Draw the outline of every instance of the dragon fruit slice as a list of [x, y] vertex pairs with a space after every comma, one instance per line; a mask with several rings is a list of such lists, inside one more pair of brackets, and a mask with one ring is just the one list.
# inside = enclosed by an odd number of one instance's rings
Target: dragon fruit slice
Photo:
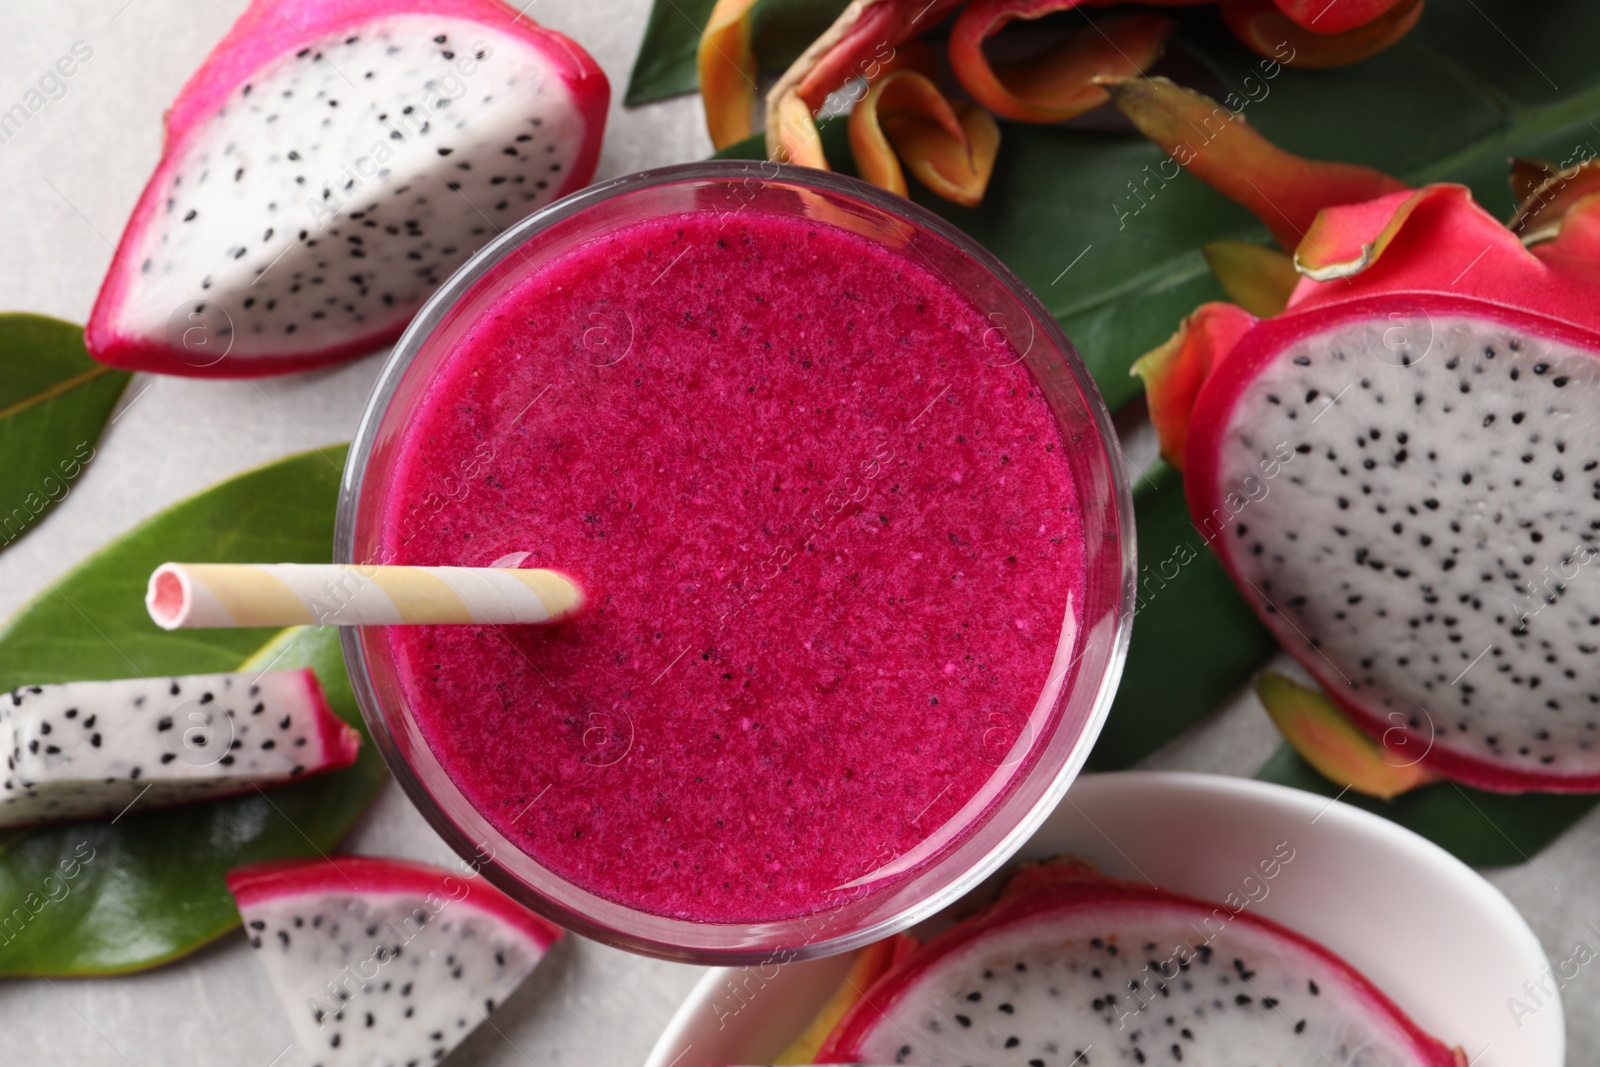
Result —
[[1269, 1064], [1290, 1067], [1465, 1067], [1466, 1057], [1423, 1032], [1375, 986], [1327, 949], [1269, 920], [1142, 884], [1114, 881], [1076, 864], [1058, 863], [1024, 870], [1012, 879], [997, 905], [930, 941], [872, 987], [824, 1044], [817, 1061], [1001, 1067], [1063, 1067], [1080, 1063], [1181, 1064], [1193, 1067]]
[[340, 856], [327, 860], [259, 863], [229, 872], [226, 883], [235, 897], [250, 940], [290, 1018], [296, 1040], [314, 1064], [388, 1065], [437, 1063], [517, 988], [563, 931], [530, 913], [481, 880], [398, 860]]
[[610, 91], [604, 74], [578, 45], [492, 0], [255, 0], [182, 90], [167, 116], [164, 155], [132, 214], [87, 326], [86, 343], [94, 357], [113, 366], [194, 376], [244, 377], [304, 369], [363, 354], [393, 341], [435, 286], [504, 227], [590, 181], [598, 154]]
[[7, 754], [7, 770], [0, 792], [0, 827], [118, 815], [137, 800], [141, 809], [215, 798], [282, 784], [305, 775], [345, 767], [356, 759], [361, 735], [331, 712], [314, 672], [303, 670], [79, 682], [14, 689], [0, 704], [0, 746]]
[[[1327, 195], [1351, 184], [1316, 180], [1323, 165], [1289, 157], [1308, 179], [1291, 191], [1267, 175], [1284, 158], [1235, 117], [1214, 144], [1186, 150], [1183, 115], [1213, 103], [1159, 81], [1111, 87], [1137, 123], [1204, 180], [1226, 169], [1225, 192], [1251, 185], [1283, 189], [1278, 205], [1252, 205], [1277, 221], [1311, 218], [1294, 256], [1302, 277], [1282, 314], [1262, 321], [1227, 305], [1207, 305], [1143, 372], [1169, 458], [1184, 468], [1191, 515], [1264, 621], [1357, 725], [1401, 756], [1458, 781], [1494, 791], [1600, 791], [1600, 577], [1600, 343], [1600, 197], [1579, 201], [1544, 229], [1555, 236], [1530, 248], [1453, 184], [1390, 191], [1352, 203]], [[1196, 323], [1227, 322], [1197, 333]]]

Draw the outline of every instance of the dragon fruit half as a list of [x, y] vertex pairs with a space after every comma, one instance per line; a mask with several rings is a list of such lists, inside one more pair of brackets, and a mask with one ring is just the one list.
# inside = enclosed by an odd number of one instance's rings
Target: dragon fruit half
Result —
[[144, 809], [249, 792], [351, 764], [359, 751], [361, 735], [331, 712], [314, 672], [305, 670], [145, 678], [21, 687], [0, 702], [0, 748], [7, 753], [7, 771], [0, 789], [0, 827], [118, 815], [136, 801]]
[[1298, 159], [1268, 144], [1238, 116], [1194, 93], [1160, 80], [1111, 83], [1112, 96], [1145, 132], [1195, 174], [1254, 210], [1293, 255], [1301, 277], [1280, 314], [1263, 320], [1229, 304], [1206, 304], [1139, 366], [1166, 457], [1183, 469], [1192, 517], [1263, 620], [1352, 720], [1401, 759], [1480, 788], [1505, 791], [1600, 791], [1600, 520], [1600, 197], [1570, 198], [1540, 218], [1541, 241], [1530, 246], [1477, 205], [1461, 185], [1437, 184], [1414, 190], [1374, 170]]
[[449, 1053], [515, 989], [561, 935], [561, 929], [528, 912], [479, 878], [396, 860], [341, 856], [330, 859], [263, 863], [235, 869], [226, 876], [251, 942], [290, 1018], [296, 1039], [313, 1064], [391, 1065], [435, 1063]]
[[1377, 988], [1327, 949], [1268, 920], [1143, 884], [1114, 881], [1075, 863], [1053, 863], [1020, 871], [993, 907], [934, 938], [872, 986], [824, 1044], [817, 1062], [1058, 1067], [1086, 1063], [1215, 1065], [1274, 1064], [1284, 1067], [1465, 1067], [1466, 1057], [1423, 1032]]
[[86, 343], [96, 359], [117, 367], [196, 376], [242, 377], [304, 369], [362, 354], [393, 341], [432, 290], [472, 253], [512, 222], [589, 182], [597, 159], [610, 92], [606, 78], [582, 48], [494, 0], [255, 0], [181, 91], [167, 115], [164, 155], [132, 214], [87, 326]]

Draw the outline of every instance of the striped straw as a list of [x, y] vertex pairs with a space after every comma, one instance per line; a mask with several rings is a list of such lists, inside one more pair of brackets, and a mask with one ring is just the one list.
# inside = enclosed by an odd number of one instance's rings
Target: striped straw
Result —
[[410, 624], [537, 624], [564, 621], [583, 607], [583, 592], [574, 580], [561, 572], [545, 569], [277, 564], [196, 564], [166, 563], [155, 569], [150, 579], [145, 603], [153, 620], [164, 629], [323, 625], [348, 626]]

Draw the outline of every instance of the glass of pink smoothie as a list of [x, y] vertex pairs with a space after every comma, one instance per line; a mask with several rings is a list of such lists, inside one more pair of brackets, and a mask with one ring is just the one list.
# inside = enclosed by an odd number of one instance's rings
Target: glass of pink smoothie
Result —
[[949, 224], [903, 200], [836, 174], [733, 161], [668, 168], [601, 184], [531, 217], [489, 245], [439, 291], [398, 344], [371, 398], [346, 470], [335, 558], [370, 563], [558, 566], [588, 590], [586, 613], [562, 627], [392, 627], [345, 631], [345, 655], [367, 723], [403, 787], [435, 828], [496, 885], [559, 923], [606, 943], [679, 960], [769, 964], [846, 950], [905, 928], [948, 904], [996, 869], [1049, 813], [1081, 766], [1109, 708], [1131, 625], [1132, 504], [1104, 406], [1080, 361], [1046, 309], [997, 260]]

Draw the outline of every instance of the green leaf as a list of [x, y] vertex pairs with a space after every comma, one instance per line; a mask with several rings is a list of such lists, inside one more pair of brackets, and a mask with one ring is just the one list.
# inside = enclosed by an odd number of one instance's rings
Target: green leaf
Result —
[[1520, 0], [1433, 0], [1418, 30], [1430, 44], [1510, 101], [1529, 104], [1565, 99], [1600, 84], [1600, 67], [1593, 62], [1592, 42], [1600, 39], [1600, 6], [1586, 0], [1547, 0], [1534, 8]]
[[95, 454], [94, 445], [131, 375], [94, 362], [84, 349], [82, 328], [44, 316], [21, 313], [0, 313], [0, 549], [11, 544], [28, 531], [71, 490], [72, 484]]
[[823, 34], [847, 7], [849, 0], [761, 0], [752, 11], [752, 45], [763, 71], [780, 72], [788, 68], [812, 42]]
[[[385, 771], [369, 738], [354, 766], [267, 792], [151, 812], [131, 811], [115, 820], [62, 824], [0, 834], [0, 901], [12, 911], [0, 914], [0, 975], [76, 975], [116, 973], [146, 968], [185, 954], [230, 930], [240, 921], [222, 875], [238, 864], [279, 857], [310, 856], [333, 849], [373, 797]], [[101, 549], [13, 617], [0, 631], [0, 691], [26, 683], [309, 666], [316, 670], [335, 711], [350, 724], [361, 725], [334, 629], [160, 631], [148, 618], [142, 600], [149, 573], [162, 562], [329, 561], [343, 446], [296, 455], [235, 477], [162, 512]]]
[[[1495, 794], [1447, 782], [1412, 791], [1387, 802], [1345, 791], [1340, 800], [1383, 816], [1431, 840], [1470, 865], [1480, 868], [1524, 864], [1600, 802], [1597, 795]], [[1256, 774], [1257, 779], [1288, 785], [1332, 798], [1340, 794], [1341, 787], [1326, 780], [1285, 743]]]
[[[697, 90], [696, 54], [701, 34], [716, 0], [655, 0], [625, 96], [625, 105], [632, 107]], [[847, 0], [761, 0], [752, 11], [752, 47], [763, 71], [780, 71], [793, 62], [810, 42], [820, 36], [845, 8]]]
[[1134, 490], [1140, 580], [1131, 645], [1121, 684], [1107, 722], [1089, 758], [1088, 769], [1100, 771], [1127, 768], [1191, 727], [1243, 684], [1276, 650], [1275, 640], [1252, 612], [1190, 521], [1179, 472], [1159, 461]]
[[700, 37], [715, 4], [715, 0], [655, 0], [646, 25], [644, 37], [631, 74], [624, 100], [625, 106], [632, 107], [697, 90], [696, 54]]

